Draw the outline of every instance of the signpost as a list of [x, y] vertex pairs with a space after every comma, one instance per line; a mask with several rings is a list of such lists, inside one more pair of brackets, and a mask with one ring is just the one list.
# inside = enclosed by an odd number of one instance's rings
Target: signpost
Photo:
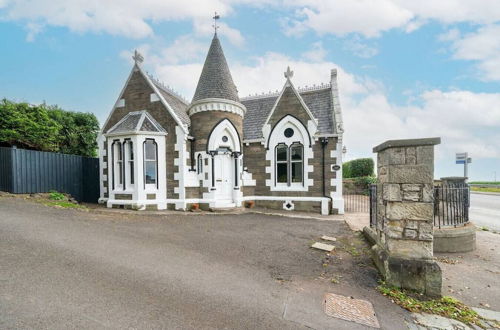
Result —
[[468, 164], [472, 162], [472, 159], [469, 157], [467, 152], [463, 153], [456, 153], [456, 164], [463, 164], [464, 166], [464, 177], [468, 178]]

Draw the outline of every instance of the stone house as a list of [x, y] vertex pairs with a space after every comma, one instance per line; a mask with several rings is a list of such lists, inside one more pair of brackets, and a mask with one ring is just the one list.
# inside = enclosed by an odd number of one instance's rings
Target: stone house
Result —
[[110, 207], [123, 207], [137, 209], [167, 209], [186, 210], [196, 203], [203, 209], [240, 207], [251, 201], [259, 207], [328, 213], [343, 213], [342, 184], [342, 117], [337, 88], [337, 70], [331, 70], [330, 83], [298, 90], [292, 82], [293, 72], [287, 68], [284, 84], [279, 93], [240, 98], [216, 33], [211, 43], [193, 99], [188, 102], [145, 72], [141, 66], [142, 56], [136, 52], [134, 65], [116, 103], [103, 126], [99, 138], [101, 177], [101, 202]]

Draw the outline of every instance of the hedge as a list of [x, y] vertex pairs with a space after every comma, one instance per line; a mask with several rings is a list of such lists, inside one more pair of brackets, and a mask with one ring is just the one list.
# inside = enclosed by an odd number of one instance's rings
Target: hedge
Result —
[[370, 177], [374, 175], [374, 162], [372, 158], [360, 158], [343, 163], [343, 178]]

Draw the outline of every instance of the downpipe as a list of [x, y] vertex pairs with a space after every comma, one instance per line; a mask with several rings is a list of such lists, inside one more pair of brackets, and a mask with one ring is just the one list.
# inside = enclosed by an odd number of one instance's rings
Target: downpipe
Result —
[[329, 205], [329, 209], [328, 213], [330, 214], [331, 209], [330, 205], [333, 206], [333, 200], [331, 196], [327, 196], [326, 193], [326, 172], [325, 168], [326, 162], [325, 153], [326, 145], [327, 147], [329, 141], [327, 137], [323, 137], [319, 139], [322, 147], [322, 185], [323, 197], [327, 197], [330, 201]]

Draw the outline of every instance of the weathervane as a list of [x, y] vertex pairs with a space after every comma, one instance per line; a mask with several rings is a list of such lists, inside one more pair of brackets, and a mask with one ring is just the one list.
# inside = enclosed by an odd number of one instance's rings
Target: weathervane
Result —
[[288, 71], [284, 72], [284, 74], [285, 78], [290, 79], [293, 77], [293, 72], [288, 65], [287, 70]]
[[220, 15], [216, 14], [218, 13], [216, 11], [215, 14], [213, 18], [214, 19], [214, 23], [213, 25], [215, 32], [215, 34], [217, 34], [217, 30], [219, 27], [217, 24], [217, 20], [220, 19]]
[[137, 64], [141, 64], [143, 62], [144, 58], [136, 49], [134, 52], [134, 55], [132, 57], [136, 65]]

